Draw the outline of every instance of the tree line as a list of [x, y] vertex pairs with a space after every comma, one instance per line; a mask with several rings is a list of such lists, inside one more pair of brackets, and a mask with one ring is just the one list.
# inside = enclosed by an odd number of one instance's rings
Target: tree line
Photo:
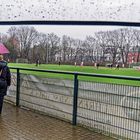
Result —
[[56, 63], [60, 61], [62, 62], [60, 63], [72, 63], [76, 62], [78, 63], [83, 62], [87, 64], [91, 64], [97, 62], [102, 63], [104, 64], [108, 62], [114, 64], [120, 62], [124, 63], [122, 64], [127, 64], [128, 60], [128, 56], [130, 52], [138, 52], [137, 59], [136, 57], [138, 63], [140, 59], [139, 53], [140, 55], [140, 32], [138, 29], [128, 28], [121, 28], [116, 30], [106, 31], [101, 31], [94, 33], [90, 36], [86, 36], [84, 40], [72, 38], [72, 37], [65, 35], [61, 37], [52, 32], [53, 33], [43, 33], [39, 32], [32, 26], [22, 26], [16, 27], [14, 26], [9, 28], [7, 34], [0, 33], [0, 42], [1, 42], [7, 46], [7, 47], [10, 51], [9, 58], [12, 62], [16, 62], [16, 59], [27, 59], [29, 63], [33, 63], [38, 59], [43, 63]]

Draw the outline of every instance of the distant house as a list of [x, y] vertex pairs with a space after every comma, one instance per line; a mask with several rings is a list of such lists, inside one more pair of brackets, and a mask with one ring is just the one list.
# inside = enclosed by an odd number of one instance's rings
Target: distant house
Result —
[[127, 59], [128, 64], [140, 62], [140, 52], [138, 51], [132, 51], [128, 53], [128, 61]]

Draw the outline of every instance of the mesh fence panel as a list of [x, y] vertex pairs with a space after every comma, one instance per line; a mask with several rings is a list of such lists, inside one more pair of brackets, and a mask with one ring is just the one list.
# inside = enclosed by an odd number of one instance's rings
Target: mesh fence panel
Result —
[[139, 115], [140, 117], [140, 87], [134, 86], [128, 86], [124, 85], [100, 83], [92, 82], [84, 82], [80, 81], [79, 83], [78, 96], [78, 123], [95, 130], [99, 132], [101, 132], [111, 136], [116, 137], [136, 139], [140, 139], [139, 134], [140, 134], [139, 130], [140, 120]]
[[71, 81], [56, 79], [42, 78], [35, 76], [22, 74], [21, 76], [20, 101], [20, 105], [25, 107], [33, 109], [41, 112], [46, 113], [49, 115], [54, 116], [70, 121], [72, 120], [72, 116], [73, 92], [73, 81]]

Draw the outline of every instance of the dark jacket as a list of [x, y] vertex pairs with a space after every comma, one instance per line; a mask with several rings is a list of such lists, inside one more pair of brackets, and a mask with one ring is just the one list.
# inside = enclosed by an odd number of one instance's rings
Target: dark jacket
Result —
[[0, 72], [2, 69], [2, 72], [0, 76], [0, 94], [4, 96], [5, 95], [6, 95], [7, 90], [7, 86], [10, 86], [11, 84], [11, 75], [9, 67], [7, 66], [7, 62], [2, 60], [1, 62], [0, 60]]

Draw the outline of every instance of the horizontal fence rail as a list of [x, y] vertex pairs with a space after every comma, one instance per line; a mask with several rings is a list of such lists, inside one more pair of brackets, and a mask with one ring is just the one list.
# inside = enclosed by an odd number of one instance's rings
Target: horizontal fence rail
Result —
[[42, 21], [34, 20], [35, 21], [30, 20], [32, 21], [26, 20], [21, 21], [17, 20], [19, 21], [0, 21], [0, 25], [79, 25], [77, 26], [83, 25], [88, 26], [93, 25], [108, 26], [129, 26], [140, 27], [140, 22], [130, 22], [114, 21], [64, 21], [52, 20], [44, 21], [46, 20]]
[[128, 80], [132, 80], [137, 81], [138, 80], [139, 82], [140, 78], [140, 77], [125, 76], [114, 75], [102, 74], [97, 74], [89, 73], [75, 72], [61, 71], [55, 70], [51, 70], [37, 69], [25, 68], [11, 67], [10, 68], [10, 69], [23, 70], [30, 71], [45, 72], [51, 73], [64, 74], [75, 75], [75, 74], [79, 76], [88, 76], [97, 77], [108, 78], [121, 79]]
[[[140, 77], [123, 76], [115, 75], [99, 74], [76, 72], [72, 72], [51, 70], [35, 69], [25, 68], [11, 67], [9, 68], [17, 71], [14, 73], [16, 82], [15, 87], [11, 87], [16, 91], [15, 99], [16, 97], [16, 105], [21, 106], [42, 112], [46, 114], [60, 118], [64, 120], [69, 121], [74, 125], [78, 124], [87, 127], [96, 131], [101, 132], [110, 136], [119, 138], [120, 139], [130, 139], [139, 140], [140, 138], [140, 86], [132, 86], [120, 84], [108, 83], [89, 81], [83, 81], [79, 79], [79, 76], [90, 77], [106, 78], [111, 79], [131, 80], [140, 82]], [[34, 71], [38, 72], [60, 74], [73, 75], [73, 80], [60, 79], [54, 78], [43, 78], [39, 77], [29, 74], [24, 74], [24, 71]], [[10, 96], [6, 98], [10, 98]]]

